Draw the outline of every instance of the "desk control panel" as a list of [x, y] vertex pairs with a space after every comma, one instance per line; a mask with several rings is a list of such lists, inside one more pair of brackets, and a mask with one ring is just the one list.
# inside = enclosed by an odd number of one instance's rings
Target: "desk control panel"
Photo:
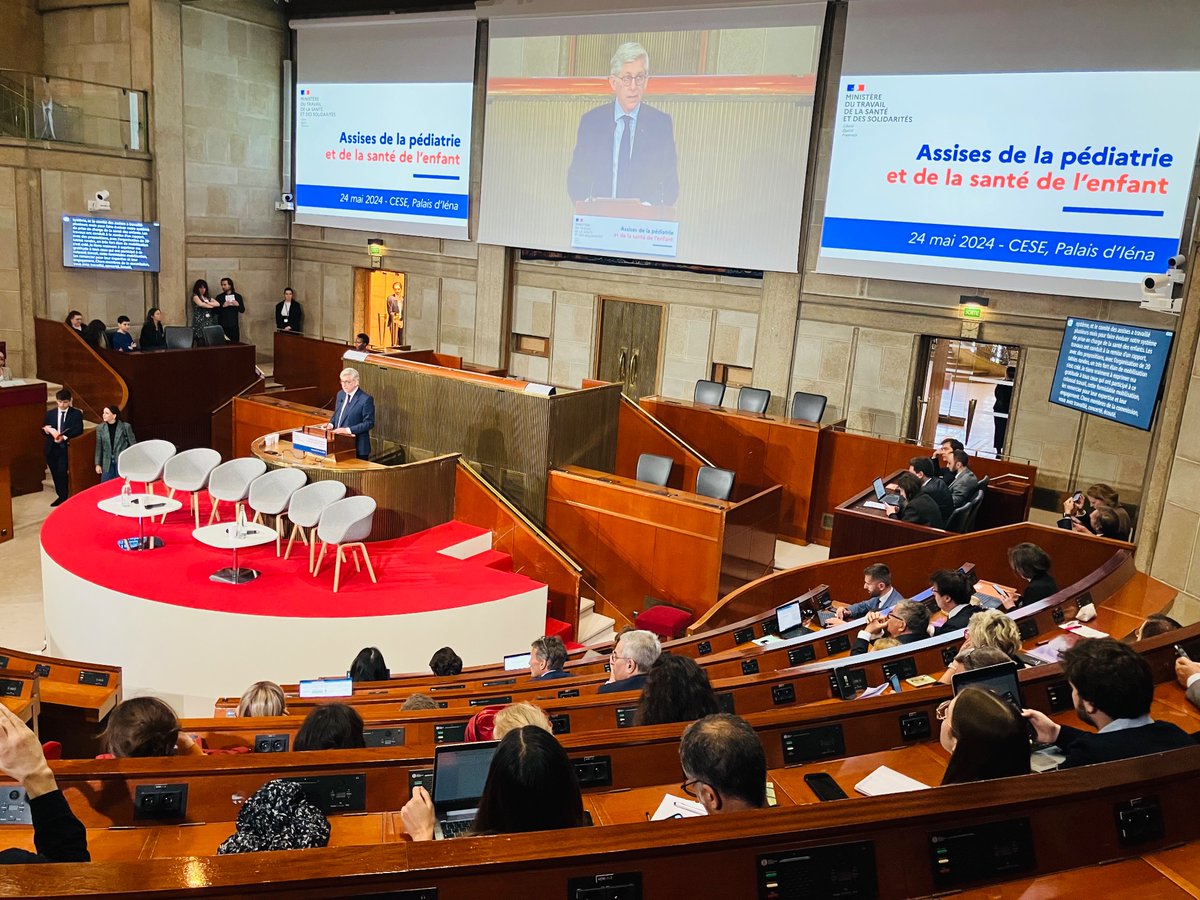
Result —
[[1000, 822], [994, 822], [929, 834], [929, 842], [934, 886], [939, 889], [951, 888], [967, 882], [1010, 878], [1036, 868], [1032, 834], [1029, 818], [1021, 818]]
[[874, 845], [871, 841], [798, 848], [760, 855], [756, 868], [759, 900], [799, 900], [803, 898], [838, 898], [842, 900], [873, 900], [879, 896]]
[[568, 900], [642, 900], [642, 877], [640, 872], [626, 872], [574, 877], [568, 881], [567, 896]]
[[325, 813], [362, 812], [366, 811], [366, 773], [311, 776], [283, 779], [300, 785], [307, 799]]
[[785, 765], [794, 765], [821, 759], [837, 757], [845, 755], [844, 733], [841, 725], [835, 724], [797, 731], [784, 732], [781, 737], [783, 757]]

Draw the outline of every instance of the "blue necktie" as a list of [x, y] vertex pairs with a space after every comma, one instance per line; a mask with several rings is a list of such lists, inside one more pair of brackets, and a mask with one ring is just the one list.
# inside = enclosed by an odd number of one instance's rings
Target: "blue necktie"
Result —
[[623, 129], [618, 153], [616, 197], [627, 198], [632, 196], [629, 184], [631, 174], [629, 165], [631, 153], [632, 137], [631, 133], [632, 117], [624, 114], [621, 118]]

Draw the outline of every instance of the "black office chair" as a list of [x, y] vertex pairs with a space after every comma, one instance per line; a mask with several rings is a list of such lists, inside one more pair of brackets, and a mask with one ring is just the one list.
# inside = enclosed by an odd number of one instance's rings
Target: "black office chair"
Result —
[[968, 515], [970, 511], [972, 500], [968, 501], [955, 509], [948, 520], [945, 524], [945, 530], [958, 533], [964, 533]]
[[165, 326], [164, 331], [164, 335], [167, 349], [189, 349], [193, 347], [194, 335], [192, 328], [188, 326]]
[[742, 387], [739, 392], [737, 409], [743, 411], [762, 414], [766, 412], [772, 393], [768, 390], [749, 387]]
[[673, 458], [651, 454], [641, 454], [638, 459], [636, 471], [636, 480], [663, 487], [667, 486], [674, 462]]
[[793, 397], [790, 418], [820, 423], [827, 404], [827, 396], [815, 394], [797, 390]]
[[989, 476], [985, 476], [979, 483], [978, 489], [972, 497], [968, 504], [969, 508], [967, 514], [963, 532], [969, 533], [975, 530], [975, 525], [979, 510], [984, 498], [989, 480]]
[[695, 493], [701, 495], [720, 500], [729, 500], [735, 480], [735, 473], [730, 470], [709, 466], [701, 466], [697, 475]]
[[104, 346], [109, 349], [114, 349], [113, 337], [119, 329], [115, 326], [104, 329]]
[[694, 393], [694, 402], [714, 406], [721, 406], [726, 388], [723, 383], [701, 379], [696, 382]]
[[223, 328], [219, 325], [204, 325], [202, 331], [202, 338], [205, 345], [210, 347], [219, 346], [223, 346], [226, 342], [226, 336]]

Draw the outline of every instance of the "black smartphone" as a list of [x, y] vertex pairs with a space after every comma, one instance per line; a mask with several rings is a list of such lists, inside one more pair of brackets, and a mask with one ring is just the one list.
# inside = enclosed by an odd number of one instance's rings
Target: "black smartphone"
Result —
[[1175, 651], [1178, 658], [1190, 661], [1190, 657], [1187, 652], [1183, 649], [1180, 644], [1173, 645]]
[[833, 778], [827, 773], [806, 773], [804, 780], [822, 802], [841, 799], [847, 799], [848, 795], [844, 792]]
[[844, 668], [838, 667], [833, 670], [833, 677], [836, 696], [842, 700], [853, 700], [857, 696], [857, 692], [854, 687], [850, 679], [848, 674]]

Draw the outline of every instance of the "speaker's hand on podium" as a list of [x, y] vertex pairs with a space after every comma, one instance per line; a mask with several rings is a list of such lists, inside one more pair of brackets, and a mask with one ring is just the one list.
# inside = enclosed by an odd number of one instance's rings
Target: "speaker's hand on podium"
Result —
[[346, 427], [342, 427], [340, 428], [334, 429], [333, 433], [343, 435], [353, 435], [350, 429]]

